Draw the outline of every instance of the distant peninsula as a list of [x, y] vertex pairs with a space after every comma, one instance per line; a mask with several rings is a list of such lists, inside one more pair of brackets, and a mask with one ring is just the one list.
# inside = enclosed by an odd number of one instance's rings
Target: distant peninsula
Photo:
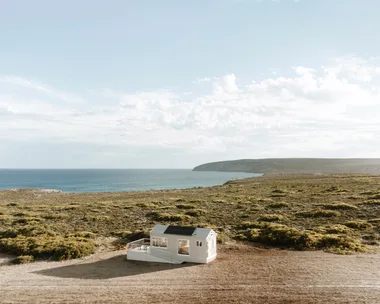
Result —
[[318, 173], [322, 174], [349, 173], [380, 174], [380, 158], [269, 158], [265, 159], [246, 159], [223, 161], [213, 162], [200, 165], [195, 167], [192, 171], [208, 171], [231, 172], [236, 172], [259, 173], [265, 174], [286, 173]]

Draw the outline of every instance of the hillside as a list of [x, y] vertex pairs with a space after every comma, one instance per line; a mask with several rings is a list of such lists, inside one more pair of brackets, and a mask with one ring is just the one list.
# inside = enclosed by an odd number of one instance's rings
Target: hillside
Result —
[[340, 159], [314, 158], [273, 158], [271, 159], [246, 159], [227, 161], [222, 161], [203, 164], [194, 168], [193, 171], [212, 171], [235, 172], [262, 173], [363, 173], [380, 174], [380, 158], [370, 158], [366, 159], [362, 158]]

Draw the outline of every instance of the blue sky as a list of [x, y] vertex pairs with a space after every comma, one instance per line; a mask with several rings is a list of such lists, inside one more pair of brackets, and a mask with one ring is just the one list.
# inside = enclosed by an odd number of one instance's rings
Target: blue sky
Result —
[[207, 161], [242, 158], [285, 157], [379, 157], [380, 132], [375, 113], [380, 113], [380, 61], [379, 18], [380, 2], [375, 0], [360, 1], [356, 0], [280, 0], [276, 1], [234, 0], [155, 1], [151, 0], [77, 1], [15, 0], [2, 2], [0, 13], [0, 167], [44, 168], [103, 167], [153, 167], [178, 168], [191, 167]]

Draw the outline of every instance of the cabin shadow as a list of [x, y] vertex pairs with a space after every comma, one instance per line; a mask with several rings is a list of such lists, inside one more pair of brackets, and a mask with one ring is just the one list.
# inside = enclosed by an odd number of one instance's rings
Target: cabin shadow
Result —
[[149, 262], [127, 260], [124, 254], [115, 257], [90, 263], [85, 262], [81, 263], [34, 272], [35, 274], [63, 278], [72, 278], [81, 279], [98, 280], [122, 277], [133, 276], [137, 275], [182, 268], [199, 265], [194, 263], [172, 264]]

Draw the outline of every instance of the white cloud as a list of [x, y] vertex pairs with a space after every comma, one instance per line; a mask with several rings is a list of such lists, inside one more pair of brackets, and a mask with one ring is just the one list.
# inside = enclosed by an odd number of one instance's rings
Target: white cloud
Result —
[[[111, 89], [95, 90], [78, 95], [61, 91], [44, 84], [37, 84], [21, 77], [0, 77], [0, 140], [5, 141], [49, 143], [53, 142], [91, 144], [102, 146], [117, 146], [125, 149], [143, 147], [162, 149], [175, 149], [184, 153], [184, 164], [187, 155], [196, 154], [202, 163], [201, 155], [216, 156], [228, 159], [239, 157], [344, 156], [380, 156], [377, 151], [380, 144], [380, 126], [377, 113], [380, 113], [380, 65], [377, 59], [366, 60], [352, 56], [335, 59], [327, 66], [319, 68], [294, 67], [294, 77], [278, 77], [268, 78], [242, 85], [234, 74], [198, 80], [192, 93], [184, 89], [183, 93], [162, 90], [132, 93], [116, 92]], [[97, 96], [96, 106], [88, 96]], [[200, 93], [205, 85], [209, 87], [207, 93]], [[166, 162], [170, 165], [170, 156]]]

